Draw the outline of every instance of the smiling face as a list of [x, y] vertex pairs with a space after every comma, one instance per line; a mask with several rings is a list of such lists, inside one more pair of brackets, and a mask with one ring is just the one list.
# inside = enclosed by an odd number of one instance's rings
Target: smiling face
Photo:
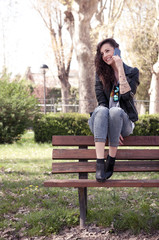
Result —
[[114, 48], [108, 43], [104, 43], [106, 44], [103, 44], [100, 50], [102, 57], [103, 61], [109, 65], [111, 65], [114, 61], [112, 57], [114, 54]]

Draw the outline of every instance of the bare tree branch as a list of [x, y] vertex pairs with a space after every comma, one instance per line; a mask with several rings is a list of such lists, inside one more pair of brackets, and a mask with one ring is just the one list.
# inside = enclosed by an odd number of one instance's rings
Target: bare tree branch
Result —
[[65, 68], [65, 62], [64, 53], [64, 49], [62, 37], [62, 19], [61, 12], [59, 9], [59, 22], [58, 26], [59, 30], [58, 28], [59, 36], [58, 35], [59, 39], [59, 42], [60, 46], [59, 50], [60, 49], [61, 60], [61, 64], [62, 68]]
[[112, 0], [110, 0], [110, 2], [108, 14], [108, 19], [111, 19], [111, 13], [112, 11], [111, 10]]
[[102, 14], [104, 10], [105, 8], [106, 10], [106, 6], [107, 0], [105, 0], [105, 2], [103, 5], [102, 2], [104, 1], [100, 0], [100, 9], [96, 11], [95, 16], [98, 21], [102, 24], [104, 16]]
[[[70, 90], [70, 85], [68, 79], [73, 49], [72, 45], [71, 43], [69, 54], [69, 58], [67, 64], [69, 65], [65, 66], [66, 59], [65, 61], [64, 43], [63, 32], [64, 21], [64, 17], [61, 15], [64, 14], [59, 6], [61, 6], [58, 1], [47, 0], [45, 1], [39, 0], [39, 5], [40, 3], [41, 8], [35, 8], [38, 12], [43, 20], [46, 26], [50, 33], [52, 47], [56, 63], [56, 65], [58, 73], [58, 77], [60, 81], [61, 85], [61, 92], [62, 100], [64, 104], [67, 104], [67, 99], [69, 98]], [[63, 106], [63, 112], [66, 112], [67, 110], [66, 106]], [[64, 2], [71, 1], [69, 0], [68, 0]]]
[[117, 21], [120, 17], [122, 13], [125, 1], [126, 0], [121, 0], [118, 10], [114, 16], [114, 18], [115, 24]]
[[68, 60], [66, 67], [66, 71], [67, 75], [69, 74], [71, 62], [73, 53], [73, 42], [72, 44], [69, 55]]
[[49, 26], [43, 15], [41, 10], [36, 6], [34, 5], [36, 4], [33, 4], [33, 8], [38, 12], [45, 24], [48, 29], [49, 29]]
[[107, 0], [105, 0], [105, 2], [102, 7], [102, 4], [100, 10], [97, 14], [99, 15], [103, 12], [106, 7]]

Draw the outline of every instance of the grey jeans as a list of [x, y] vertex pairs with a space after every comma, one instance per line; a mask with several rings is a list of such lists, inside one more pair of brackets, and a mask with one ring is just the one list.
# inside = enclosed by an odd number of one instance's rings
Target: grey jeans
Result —
[[113, 107], [109, 109], [106, 107], [102, 106], [98, 106], [94, 111], [92, 115], [88, 121], [89, 126], [94, 136], [94, 141], [97, 142], [106, 142], [107, 136], [109, 141], [109, 146], [116, 147], [119, 145], [119, 140], [120, 134], [124, 137], [130, 135], [133, 131], [133, 126], [131, 121], [128, 116], [124, 111], [122, 108], [117, 107]]

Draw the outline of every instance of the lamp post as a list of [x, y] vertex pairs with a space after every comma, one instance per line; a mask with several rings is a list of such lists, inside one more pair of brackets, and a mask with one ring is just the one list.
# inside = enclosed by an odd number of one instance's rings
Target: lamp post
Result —
[[44, 114], [46, 114], [46, 75], [45, 77], [46, 73], [46, 69], [47, 71], [49, 69], [47, 65], [45, 64], [44, 64], [40, 67], [42, 70], [44, 82]]

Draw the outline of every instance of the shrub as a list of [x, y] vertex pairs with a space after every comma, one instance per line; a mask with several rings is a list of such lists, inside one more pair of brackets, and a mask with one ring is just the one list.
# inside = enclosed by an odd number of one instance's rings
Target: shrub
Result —
[[91, 133], [87, 121], [88, 123], [88, 115], [86, 114], [72, 113], [48, 113], [50, 114], [42, 115], [44, 114], [39, 114], [35, 117], [33, 126], [35, 134], [35, 141], [38, 142], [51, 142], [52, 136], [53, 135], [91, 135]]
[[150, 115], [146, 114], [144, 115], [139, 116], [139, 120], [135, 123], [135, 127], [133, 133], [134, 137], [135, 135], [142, 136], [158, 136], [159, 134], [159, 114]]
[[27, 127], [30, 126], [31, 120], [35, 114], [37, 109], [37, 101], [34, 97], [30, 95], [30, 89], [26, 84], [24, 80], [18, 80], [18, 79], [11, 82], [10, 81], [10, 76], [6, 74], [1, 77], [0, 82], [0, 137], [0, 143], [11, 143], [14, 141], [18, 140], [24, 132]]
[[[48, 113], [50, 114], [42, 115], [44, 114], [39, 114], [35, 117], [33, 126], [35, 134], [35, 141], [38, 142], [51, 142], [52, 136], [53, 135], [92, 135], [88, 125], [89, 114], [69, 113]], [[146, 136], [155, 135], [159, 135], [159, 115], [150, 115], [146, 114], [139, 117], [139, 121], [135, 123], [135, 128], [133, 134], [134, 135], [142, 135]]]

